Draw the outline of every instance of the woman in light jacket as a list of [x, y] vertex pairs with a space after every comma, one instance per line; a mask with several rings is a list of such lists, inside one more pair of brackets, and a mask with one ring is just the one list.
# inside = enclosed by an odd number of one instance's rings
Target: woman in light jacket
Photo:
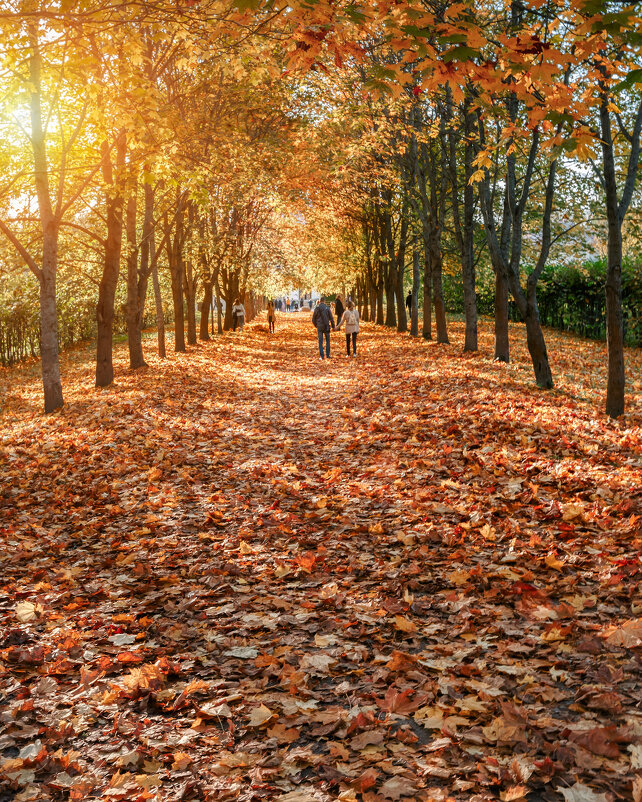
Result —
[[351, 300], [347, 302], [347, 306], [336, 329], [340, 329], [345, 322], [346, 342], [347, 356], [351, 357], [350, 348], [350, 344], [352, 340], [352, 356], [356, 358], [356, 352], [357, 336], [359, 332], [359, 315], [358, 310], [354, 307], [354, 303]]
[[237, 330], [236, 329], [237, 324], [242, 332], [244, 324], [245, 316], [245, 310], [244, 306], [238, 298], [234, 301], [233, 311], [233, 330]]

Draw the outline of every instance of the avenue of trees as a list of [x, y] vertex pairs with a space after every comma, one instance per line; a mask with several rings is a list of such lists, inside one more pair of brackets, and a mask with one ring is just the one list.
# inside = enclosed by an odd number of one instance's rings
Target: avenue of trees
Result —
[[[541, 323], [583, 318], [573, 285], [591, 302], [584, 333], [600, 336], [598, 320], [604, 319], [608, 354], [606, 412], [613, 418], [625, 412], [625, 334], [636, 343], [635, 301], [623, 303], [623, 264], [628, 297], [639, 297], [639, 174], [642, 115], [641, 23], [635, 8], [606, 0], [521, 0], [492, 4], [403, 1], [354, 4], [247, 2], [111, 3], [13, 0], [0, 15], [1, 157], [0, 202], [0, 348], [5, 361], [40, 354], [46, 412], [64, 404], [59, 365], [59, 346], [93, 334], [96, 340], [96, 386], [107, 387], [114, 379], [112, 348], [116, 329], [126, 331], [131, 369], [144, 366], [143, 328], [156, 321], [160, 356], [166, 353], [164, 322], [173, 321], [176, 352], [209, 337], [214, 307], [218, 331], [230, 328], [232, 300], [243, 298], [250, 320], [266, 297], [287, 286], [352, 289], [363, 319], [448, 343], [448, 287], [455, 281], [465, 322], [465, 351], [476, 351], [481, 274], [492, 297], [496, 360], [509, 362], [508, 317], [522, 320], [537, 386], [550, 389], [555, 379]], [[598, 255], [605, 261], [599, 280], [589, 270]], [[410, 317], [404, 299], [411, 288]]]

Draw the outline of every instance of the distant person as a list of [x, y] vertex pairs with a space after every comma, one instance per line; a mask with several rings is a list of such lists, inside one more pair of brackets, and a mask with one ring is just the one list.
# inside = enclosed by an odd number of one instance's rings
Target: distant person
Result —
[[308, 303], [310, 311], [312, 310], [313, 306], [313, 300], [311, 299], [309, 299]]
[[346, 344], [347, 356], [351, 357], [350, 345], [352, 341], [352, 356], [356, 358], [357, 337], [359, 330], [359, 314], [352, 301], [348, 300], [346, 309], [337, 327], [340, 330], [345, 322]]
[[339, 322], [343, 314], [345, 308], [340, 295], [337, 295], [335, 302], [335, 312], [337, 320]]
[[316, 327], [318, 335], [318, 343], [320, 358], [324, 360], [324, 353], [323, 342], [325, 337], [325, 358], [330, 359], [330, 327], [335, 330], [335, 322], [330, 308], [326, 305], [324, 297], [321, 297], [319, 303], [315, 309], [312, 318], [312, 324]]
[[241, 332], [243, 330], [245, 317], [245, 309], [239, 298], [235, 298], [233, 309], [233, 331], [235, 331], [238, 324]]
[[275, 310], [274, 301], [270, 300], [267, 306], [267, 313], [269, 329], [270, 334], [275, 332]]
[[412, 294], [413, 293], [409, 292], [406, 298], [405, 304], [408, 310], [408, 315], [411, 316], [412, 314]]
[[291, 302], [289, 297], [287, 297], [286, 300], [286, 312], [288, 312], [289, 314], [290, 310]]

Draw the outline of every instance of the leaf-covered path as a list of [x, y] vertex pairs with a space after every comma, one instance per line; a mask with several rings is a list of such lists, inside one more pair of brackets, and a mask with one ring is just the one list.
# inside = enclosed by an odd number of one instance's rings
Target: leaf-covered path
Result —
[[[489, 330], [484, 332], [481, 355], [463, 358], [458, 346], [439, 346], [364, 327], [357, 361], [343, 357], [343, 335], [333, 337], [334, 360], [315, 359], [315, 338], [307, 317], [292, 315], [272, 338], [258, 325], [129, 374], [119, 350], [117, 384], [105, 391], [93, 390], [90, 351], [79, 350], [65, 357], [66, 406], [59, 415], [40, 416], [39, 384], [32, 367], [2, 374], [5, 405], [0, 423], [0, 577], [0, 800], [223, 800], [488, 800], [606, 800], [642, 798], [642, 597], [640, 593], [641, 434], [639, 411], [616, 424], [603, 417], [594, 387], [602, 346], [550, 335], [562, 390], [547, 395], [533, 389], [518, 327], [513, 366], [492, 365]], [[640, 387], [640, 355], [630, 354], [631, 374]]]

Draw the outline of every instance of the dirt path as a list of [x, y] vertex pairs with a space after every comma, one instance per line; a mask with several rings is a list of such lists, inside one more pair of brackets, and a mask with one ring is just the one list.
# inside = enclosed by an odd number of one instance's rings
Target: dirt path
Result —
[[334, 335], [332, 361], [320, 362], [308, 315], [291, 315], [272, 338], [258, 325], [129, 374], [118, 351], [117, 384], [104, 392], [91, 389], [92, 367], [87, 350], [70, 354], [65, 363], [66, 408], [52, 417], [40, 416], [38, 380], [30, 367], [3, 374], [6, 412], [0, 422], [0, 577], [0, 800], [91, 799], [130, 800], [411, 800], [601, 800], [642, 798], [640, 527], [640, 417], [615, 424], [602, 417], [591, 381], [602, 347], [558, 337], [550, 349], [564, 372], [559, 393], [534, 391], [521, 345], [511, 367], [492, 365], [488, 330], [478, 357], [365, 327], [357, 360], [345, 359], [343, 334]]

